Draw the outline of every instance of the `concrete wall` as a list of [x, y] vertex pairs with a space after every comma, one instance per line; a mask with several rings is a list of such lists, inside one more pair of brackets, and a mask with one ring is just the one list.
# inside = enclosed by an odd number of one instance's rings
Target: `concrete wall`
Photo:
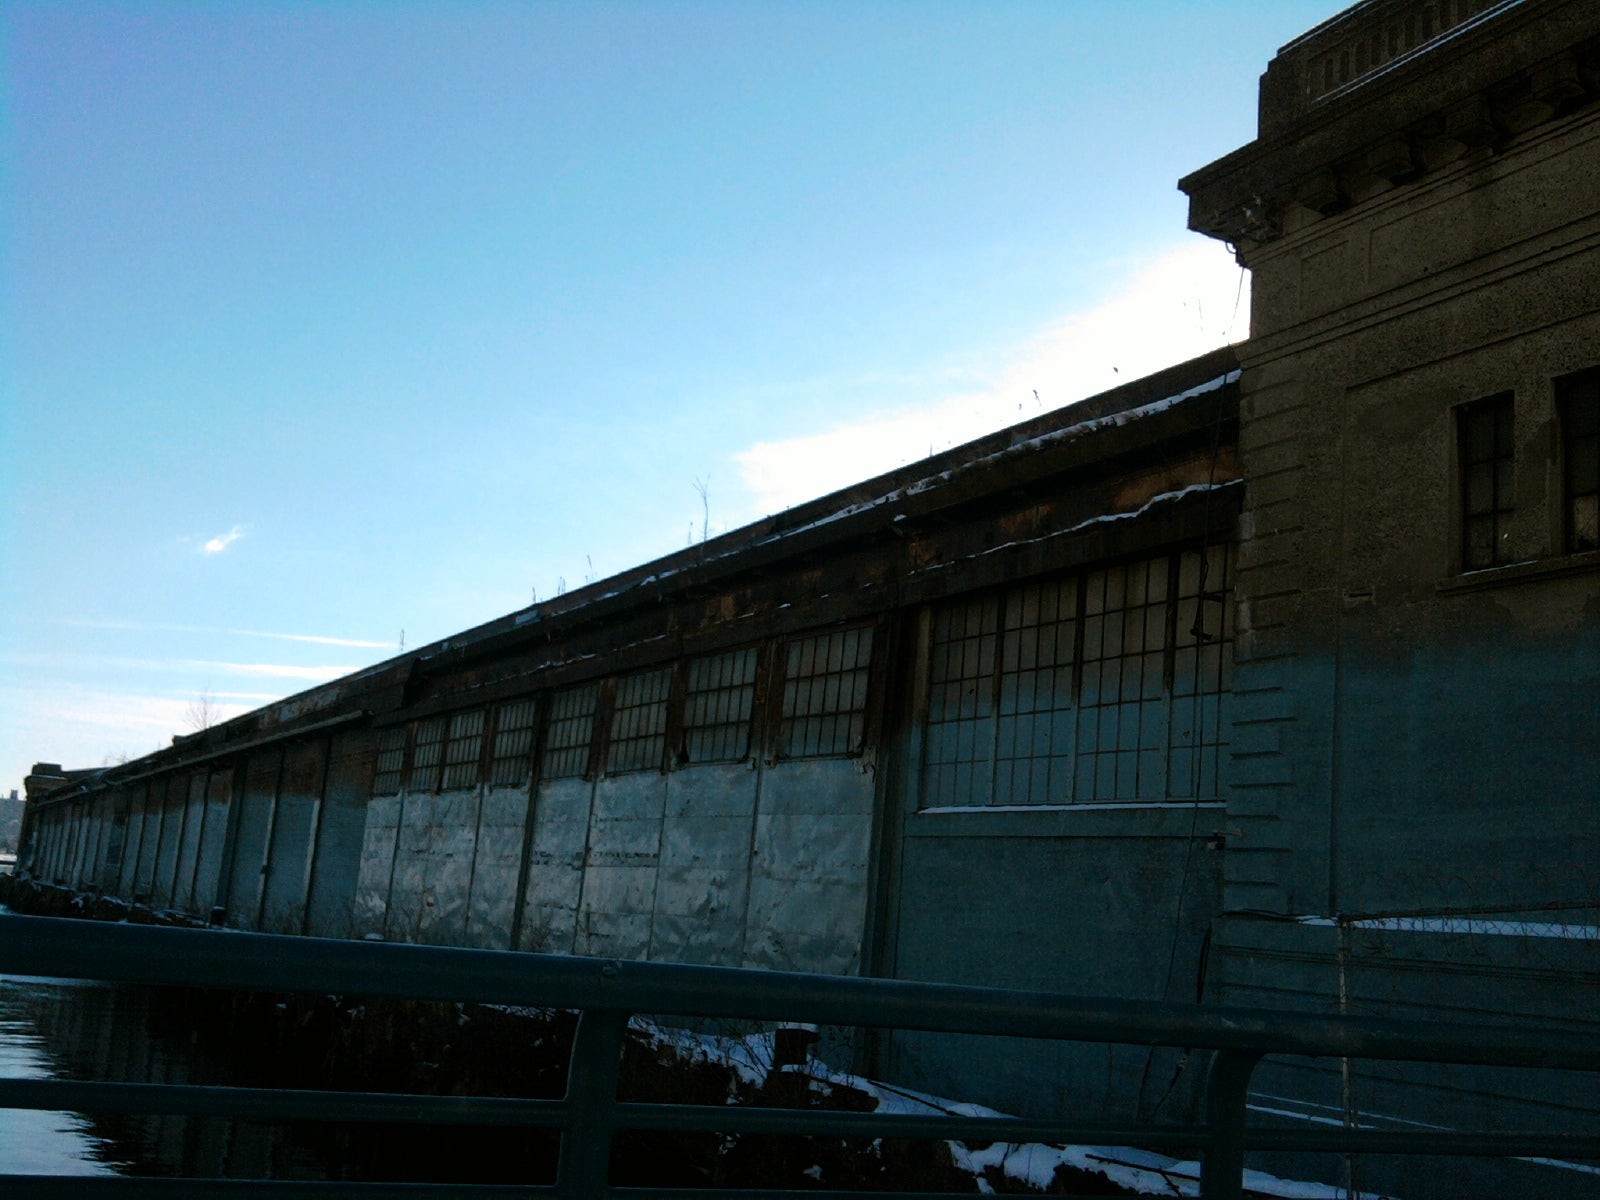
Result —
[[[1220, 1001], [1497, 1022], [1531, 1015], [1556, 1026], [1600, 1030], [1600, 652], [1600, 554], [1568, 554], [1562, 543], [1559, 439], [1553, 380], [1600, 360], [1600, 117], [1591, 107], [1324, 219], [1288, 219], [1285, 237], [1246, 250], [1254, 274], [1253, 341], [1246, 347], [1240, 460], [1245, 471], [1230, 822], [1242, 834], [1228, 850], [1212, 982]], [[1507, 565], [1462, 571], [1457, 434], [1458, 406], [1508, 390], [1514, 397], [1514, 505]], [[1376, 1070], [1353, 1083], [1355, 1109], [1451, 1125], [1483, 1102], [1478, 1085], [1434, 1074], [1407, 1091]], [[1537, 1101], [1524, 1079], [1481, 1085], [1497, 1096], [1499, 1125], [1600, 1119], [1600, 1097], [1587, 1080]], [[1462, 1182], [1386, 1163], [1380, 1184], [1414, 1196]], [[1551, 1166], [1537, 1181], [1538, 1195], [1592, 1194], [1590, 1179]], [[1326, 1103], [1329, 1081], [1265, 1076], [1261, 1088]], [[1261, 920], [1262, 913], [1342, 924]]]

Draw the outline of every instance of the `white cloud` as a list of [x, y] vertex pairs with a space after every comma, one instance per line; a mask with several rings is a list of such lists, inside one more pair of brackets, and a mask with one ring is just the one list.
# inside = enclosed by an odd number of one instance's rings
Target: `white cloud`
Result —
[[262, 638], [295, 642], [356, 648], [393, 649], [396, 642], [345, 638], [328, 635], [313, 635], [211, 627], [201, 627], [170, 623], [75, 619], [61, 618], [58, 623], [72, 627], [130, 631], [158, 631]]
[[186, 667], [212, 669], [222, 672], [243, 675], [292, 679], [320, 682], [333, 679], [361, 669], [357, 666], [343, 665], [324, 665], [304, 666], [268, 663], [239, 663], [192, 660], [182, 663]]
[[226, 551], [236, 541], [243, 537], [244, 531], [243, 526], [235, 524], [227, 533], [214, 537], [203, 543], [201, 547], [201, 552], [209, 557]]
[[756, 444], [735, 455], [741, 480], [751, 496], [750, 518], [786, 508], [1052, 409], [1067, 405], [1246, 336], [1249, 305], [1248, 282], [1223, 246], [1201, 241], [1170, 251], [1137, 270], [1125, 285], [1088, 310], [1066, 316], [1030, 339], [1006, 361], [971, 373], [985, 382], [973, 389], [932, 395], [924, 407], [887, 409], [812, 435]]

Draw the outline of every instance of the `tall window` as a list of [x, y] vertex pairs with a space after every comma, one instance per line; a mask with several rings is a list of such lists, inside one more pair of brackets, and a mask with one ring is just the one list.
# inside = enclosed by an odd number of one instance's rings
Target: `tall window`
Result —
[[456, 790], [474, 786], [479, 782], [485, 710], [478, 709], [454, 714], [450, 717], [441, 786], [442, 790]]
[[1600, 549], [1600, 367], [1556, 380], [1556, 395], [1561, 425], [1564, 521], [1564, 548], [1569, 553]]
[[415, 740], [407, 790], [413, 793], [437, 791], [441, 775], [442, 753], [447, 731], [446, 719], [442, 716], [424, 720], [417, 723], [415, 731]]
[[688, 665], [683, 715], [684, 735], [682, 758], [685, 763], [698, 763], [741, 760], [747, 755], [758, 657], [755, 646], [743, 649], [692, 659]]
[[588, 767], [599, 688], [593, 683], [558, 691], [551, 701], [551, 709], [541, 772], [542, 780], [582, 776]]
[[496, 726], [491, 755], [489, 779], [493, 785], [514, 785], [527, 783], [531, 765], [530, 759], [535, 728], [536, 702], [532, 698], [501, 704], [496, 715]]
[[645, 769], [660, 769], [663, 765], [668, 704], [671, 688], [672, 669], [668, 667], [627, 675], [617, 680], [606, 766], [608, 774]]
[[404, 759], [407, 739], [405, 726], [392, 726], [381, 731], [378, 740], [376, 770], [373, 787], [374, 795], [390, 795], [400, 792], [404, 778]]
[[779, 755], [786, 758], [813, 757], [853, 754], [861, 749], [865, 732], [865, 716], [872, 637], [872, 627], [857, 627], [789, 640], [784, 650], [785, 671], [778, 741]]
[[944, 605], [933, 614], [928, 666], [928, 704], [924, 732], [922, 802], [924, 807], [1053, 804], [1219, 795], [1219, 760], [1226, 746], [1224, 702], [1232, 632], [1229, 547], [1164, 555]]
[[1478, 570], [1512, 561], [1510, 533], [1513, 510], [1513, 396], [1508, 391], [1458, 409], [1458, 442], [1460, 462], [1462, 555], [1462, 570]]

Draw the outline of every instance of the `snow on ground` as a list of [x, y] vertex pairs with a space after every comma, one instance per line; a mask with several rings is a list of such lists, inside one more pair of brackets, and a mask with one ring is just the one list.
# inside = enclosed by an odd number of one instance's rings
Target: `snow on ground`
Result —
[[[1098, 1173], [1119, 1186], [1142, 1195], [1199, 1197], [1200, 1164], [1130, 1147], [993, 1143], [978, 1151], [957, 1140], [948, 1144], [956, 1167], [973, 1175], [980, 1192], [992, 1192], [983, 1173], [993, 1166], [1012, 1179], [1044, 1190], [1049, 1187], [1060, 1165]], [[773, 1059], [772, 1036], [768, 1031], [733, 1037], [667, 1027], [636, 1016], [629, 1027], [657, 1048], [670, 1050], [690, 1063], [716, 1063], [729, 1069], [743, 1083], [759, 1087], [770, 1072]], [[811, 1078], [830, 1085], [855, 1089], [877, 1100], [876, 1112], [886, 1114], [1004, 1117], [1011, 1115], [976, 1104], [951, 1100], [841, 1072], [813, 1058], [805, 1068]], [[1393, 1200], [1374, 1193], [1352, 1193], [1336, 1185], [1285, 1179], [1261, 1171], [1245, 1170], [1244, 1188], [1247, 1195], [1295, 1200]]]

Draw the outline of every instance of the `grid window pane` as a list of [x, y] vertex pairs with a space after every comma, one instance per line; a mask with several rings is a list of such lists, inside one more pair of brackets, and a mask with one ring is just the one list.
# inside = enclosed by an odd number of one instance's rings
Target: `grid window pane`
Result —
[[480, 778], [480, 767], [485, 710], [475, 710], [468, 712], [455, 714], [450, 717], [441, 788], [444, 790], [454, 790], [476, 786]]
[[752, 647], [694, 659], [689, 662], [684, 708], [684, 756], [689, 763], [736, 761], [745, 757], [748, 751], [758, 650]]
[[556, 692], [551, 704], [551, 712], [540, 778], [551, 779], [582, 776], [588, 767], [598, 695], [598, 686], [593, 683]]
[[859, 627], [790, 640], [786, 648], [784, 689], [779, 734], [779, 753], [787, 758], [845, 755], [859, 751], [864, 737], [867, 683], [872, 641], [872, 627]]
[[442, 755], [447, 727], [445, 717], [437, 717], [418, 722], [416, 726], [413, 756], [407, 789], [412, 792], [431, 792], [438, 789], [441, 775]]
[[404, 726], [395, 726], [383, 730], [379, 733], [377, 760], [373, 789], [374, 795], [391, 795], [400, 792], [404, 777], [403, 771], [406, 742], [406, 730]]
[[669, 667], [622, 677], [617, 681], [606, 770], [610, 774], [644, 769], [659, 769], [663, 762], [668, 701], [673, 670]]
[[1514, 509], [1513, 395], [1506, 392], [1458, 409], [1458, 439], [1460, 459], [1463, 570], [1477, 570], [1511, 561], [1511, 519]]
[[1569, 554], [1600, 549], [1600, 369], [1593, 369], [1555, 381], [1562, 436], [1565, 549]]
[[928, 663], [928, 698], [923, 756], [922, 806], [1057, 804], [1218, 796], [1226, 745], [1233, 627], [1231, 546], [1218, 546], [1155, 557], [944, 606], [933, 613]]
[[501, 705], [497, 713], [496, 730], [492, 748], [489, 778], [493, 785], [512, 785], [525, 783], [529, 777], [531, 752], [535, 728], [536, 702], [531, 698]]

